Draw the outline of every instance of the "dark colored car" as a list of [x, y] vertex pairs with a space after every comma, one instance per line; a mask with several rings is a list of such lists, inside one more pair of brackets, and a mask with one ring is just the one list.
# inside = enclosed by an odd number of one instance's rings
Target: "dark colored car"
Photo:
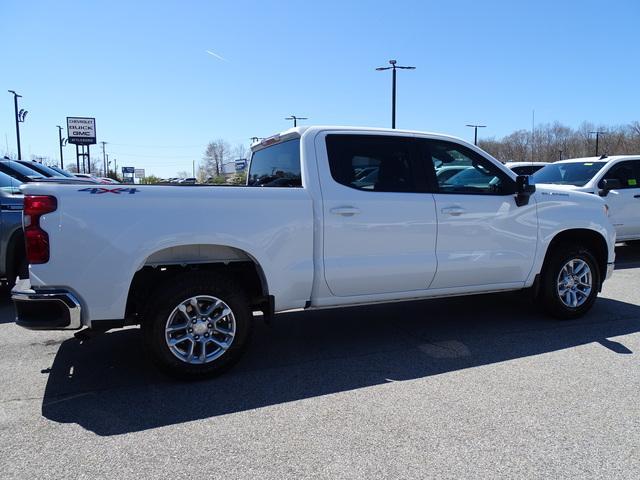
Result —
[[33, 170], [47, 178], [62, 179], [70, 179], [79, 180], [79, 183], [99, 183], [88, 178], [81, 178], [77, 177], [70, 173], [60, 169], [47, 166], [34, 161], [19, 160], [18, 163], [32, 170]]
[[22, 182], [7, 174], [0, 172], [0, 277], [12, 288], [17, 275], [24, 277], [27, 272], [22, 224], [23, 196], [19, 188]]

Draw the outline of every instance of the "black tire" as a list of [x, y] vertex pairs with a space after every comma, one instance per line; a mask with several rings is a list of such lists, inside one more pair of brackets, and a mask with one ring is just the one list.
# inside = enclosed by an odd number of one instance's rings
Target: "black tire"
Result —
[[[594, 256], [588, 248], [578, 245], [561, 244], [552, 247], [545, 262], [542, 273], [539, 298], [545, 311], [553, 317], [564, 320], [579, 318], [589, 311], [596, 299], [600, 284], [601, 274]], [[575, 307], [568, 306], [562, 300], [558, 291], [558, 280], [562, 269], [569, 260], [583, 260], [588, 266], [591, 272], [591, 290], [583, 303]]]
[[[222, 275], [205, 272], [189, 272], [175, 277], [154, 291], [149, 298], [149, 305], [144, 315], [142, 326], [142, 333], [145, 346], [155, 364], [164, 372], [173, 377], [185, 380], [195, 380], [208, 378], [221, 374], [237, 362], [246, 348], [252, 332], [252, 317], [247, 296], [235, 280]], [[235, 334], [229, 346], [219, 357], [205, 363], [196, 364], [180, 359], [172, 351], [167, 343], [165, 330], [170, 316], [178, 306], [188, 299], [197, 296], [211, 296], [223, 301], [232, 310], [232, 316], [235, 320]], [[186, 345], [197, 343], [191, 338]], [[199, 350], [203, 347], [196, 345]], [[214, 349], [218, 346], [214, 344]]]

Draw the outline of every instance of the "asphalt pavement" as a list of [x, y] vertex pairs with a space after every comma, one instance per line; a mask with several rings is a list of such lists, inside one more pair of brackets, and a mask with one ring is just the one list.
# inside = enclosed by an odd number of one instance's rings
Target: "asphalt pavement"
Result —
[[640, 478], [640, 248], [620, 246], [616, 270], [590, 313], [578, 321], [562, 322], [546, 318], [523, 294], [510, 293], [278, 315], [270, 327], [258, 322], [248, 353], [232, 371], [216, 379], [194, 383], [175, 382], [156, 372], [143, 355], [138, 328], [115, 331], [81, 342], [69, 332], [30, 332], [14, 325], [12, 307], [6, 297], [0, 302], [0, 475], [1, 479], [96, 478], [319, 478], [511, 478]]

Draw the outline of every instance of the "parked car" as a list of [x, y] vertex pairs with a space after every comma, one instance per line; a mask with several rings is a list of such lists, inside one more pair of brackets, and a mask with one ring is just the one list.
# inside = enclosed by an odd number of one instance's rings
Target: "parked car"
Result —
[[75, 177], [71, 174], [67, 175], [62, 174], [58, 170], [41, 164], [37, 162], [31, 161], [18, 161], [16, 162], [44, 176], [45, 178], [57, 180], [66, 181], [70, 178], [74, 179], [74, 183], [84, 182], [85, 183], [99, 183], [87, 178], [81, 178]]
[[537, 171], [543, 168], [548, 163], [540, 162], [508, 162], [504, 165], [519, 175], [532, 175]]
[[24, 239], [22, 228], [23, 195], [19, 188], [22, 182], [0, 171], [0, 278], [12, 288], [18, 275], [22, 278], [27, 278], [27, 267], [25, 254]]
[[457, 174], [466, 169], [471, 168], [467, 165], [456, 165], [454, 166], [444, 166], [436, 167], [436, 176], [439, 182], [445, 182], [453, 176]]
[[[250, 336], [254, 312], [261, 311], [268, 320], [276, 312], [528, 289], [549, 314], [564, 319], [576, 318], [590, 310], [605, 280], [613, 272], [615, 233], [601, 197], [551, 186], [536, 187], [475, 146], [445, 135], [354, 127], [297, 127], [253, 145], [246, 186], [179, 188], [157, 185], [111, 186], [95, 189], [66, 185], [25, 185], [25, 216], [30, 278], [19, 281], [13, 291], [18, 326], [35, 329], [78, 329], [84, 326], [95, 332], [136, 324], [142, 325], [142, 339], [156, 364], [168, 373], [187, 378], [201, 378], [219, 373], [238, 360]], [[435, 165], [466, 166], [474, 175], [470, 182], [436, 179]], [[354, 167], [377, 166], [376, 182], [361, 184]]]
[[10, 160], [2, 160], [0, 163], [0, 172], [4, 173], [19, 180], [21, 182], [31, 182], [47, 178], [46, 176], [16, 161]]
[[66, 177], [73, 178], [75, 177], [72, 173], [62, 168], [55, 166], [48, 167], [56, 171], [62, 175]]
[[179, 183], [182, 184], [187, 184], [191, 185], [196, 184], [197, 181], [196, 178], [191, 177], [189, 178], [184, 178], [179, 180]]
[[598, 195], [603, 197], [610, 211], [610, 218], [615, 228], [617, 235], [617, 240], [628, 242], [640, 240], [640, 156], [614, 156], [610, 157], [596, 157], [564, 160], [549, 164], [534, 174], [534, 178], [537, 183], [553, 185], [566, 191], [579, 191]]

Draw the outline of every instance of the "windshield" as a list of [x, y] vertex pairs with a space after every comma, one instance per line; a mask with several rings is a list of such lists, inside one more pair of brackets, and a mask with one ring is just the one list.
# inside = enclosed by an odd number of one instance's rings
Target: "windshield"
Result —
[[4, 161], [4, 163], [8, 165], [11, 169], [23, 175], [33, 179], [45, 178], [45, 176], [38, 172], [15, 161]]
[[57, 172], [63, 176], [71, 178], [75, 178], [74, 175], [65, 170], [60, 168], [56, 166], [50, 166], [49, 168]]
[[533, 177], [536, 183], [583, 186], [597, 174], [604, 166], [608, 162], [597, 161], [595, 162], [583, 162], [561, 163], [549, 164], [534, 174]]
[[256, 151], [253, 155], [251, 161], [247, 184], [251, 186], [276, 187], [301, 187], [300, 144], [300, 139], [295, 139], [284, 142]]
[[19, 162], [20, 164], [25, 166], [47, 177], [62, 177], [63, 175], [49, 167], [35, 162]]

